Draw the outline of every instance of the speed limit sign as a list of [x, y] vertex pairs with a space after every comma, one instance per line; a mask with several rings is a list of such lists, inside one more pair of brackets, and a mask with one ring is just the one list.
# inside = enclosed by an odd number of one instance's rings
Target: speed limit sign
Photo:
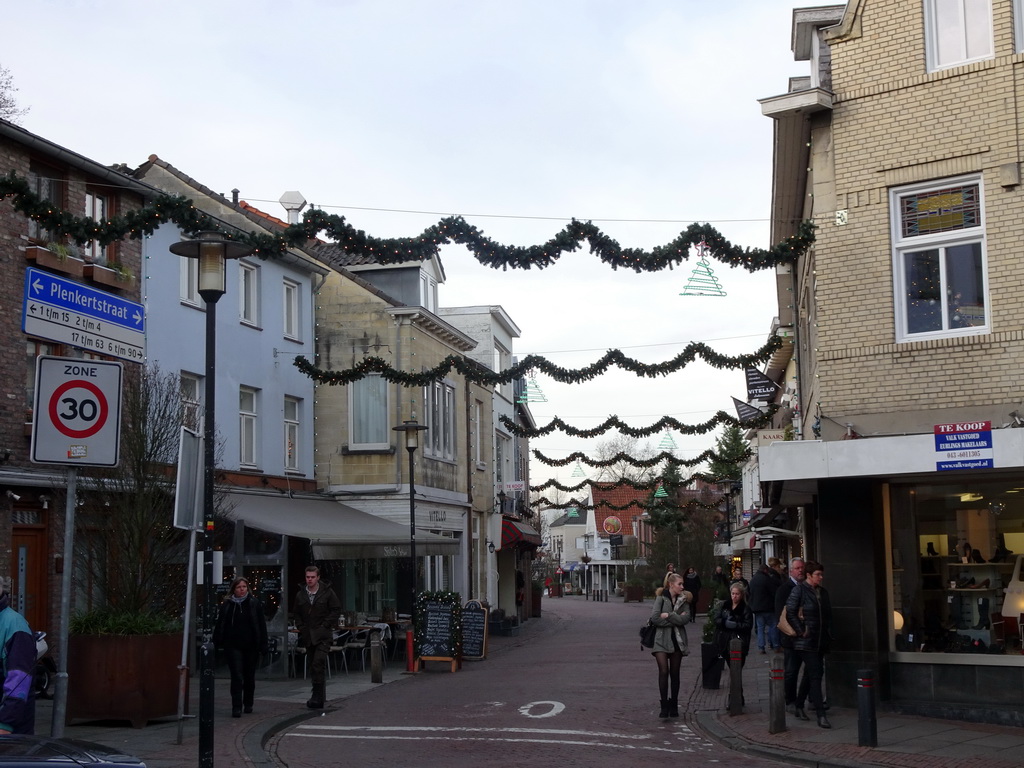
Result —
[[97, 466], [116, 466], [119, 460], [119, 443], [122, 375], [122, 363], [51, 356], [39, 356], [36, 365], [31, 461], [38, 463]]

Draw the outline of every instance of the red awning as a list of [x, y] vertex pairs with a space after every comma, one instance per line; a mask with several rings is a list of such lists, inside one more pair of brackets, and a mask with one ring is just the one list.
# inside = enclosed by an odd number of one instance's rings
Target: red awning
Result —
[[502, 548], [520, 545], [527, 546], [536, 547], [541, 544], [541, 539], [539, 534], [532, 528], [529, 525], [508, 519], [502, 519], [502, 537], [501, 544]]

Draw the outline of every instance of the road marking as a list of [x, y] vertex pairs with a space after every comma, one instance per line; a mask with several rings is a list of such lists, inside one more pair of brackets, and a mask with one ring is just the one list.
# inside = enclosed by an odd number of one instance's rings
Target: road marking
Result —
[[476, 727], [432, 726], [348, 726], [306, 724], [297, 726], [299, 730], [338, 731], [391, 732], [435, 732], [480, 733], [509, 733], [538, 735], [549, 734], [564, 736], [573, 736], [615, 738], [630, 740], [643, 740], [650, 739], [650, 735], [640, 734], [618, 734], [614, 733], [564, 729], [540, 729], [515, 727], [507, 728]]
[[[529, 703], [520, 707], [519, 710], [520, 714], [532, 718], [543, 718], [552, 717], [559, 714], [565, 710], [565, 705], [560, 702], [554, 701], [540, 701]], [[539, 714], [531, 714], [530, 710], [535, 707], [546, 706], [551, 706], [551, 711]]]
[[454, 742], [484, 741], [488, 742], [525, 743], [549, 745], [553, 744], [569, 746], [608, 748], [627, 750], [676, 754], [685, 754], [693, 752], [693, 748], [675, 749], [664, 747], [606, 742], [563, 739], [546, 739], [477, 737], [433, 736], [414, 735], [404, 736], [373, 736], [362, 734], [352, 734], [294, 733], [288, 732], [285, 736], [304, 738], [348, 739], [403, 741], [415, 741], [432, 740]]

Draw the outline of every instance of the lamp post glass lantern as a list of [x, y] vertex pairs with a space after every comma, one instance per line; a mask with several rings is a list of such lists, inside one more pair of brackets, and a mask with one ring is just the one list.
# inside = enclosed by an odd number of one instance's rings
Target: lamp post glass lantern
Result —
[[[408, 453], [410, 524], [410, 555], [411, 595], [412, 599], [410, 613], [412, 628], [412, 637], [415, 637], [416, 619], [416, 603], [418, 591], [418, 581], [416, 545], [415, 509], [414, 455], [419, 446], [419, 433], [429, 428], [416, 422], [414, 413], [409, 420], [405, 420], [402, 425], [393, 427], [393, 431], [405, 433], [405, 446]], [[415, 654], [413, 646], [407, 639], [407, 646], [412, 652], [407, 660], [407, 667], [412, 669], [415, 663]]]
[[215, 586], [213, 576], [213, 531], [215, 460], [215, 398], [216, 304], [226, 291], [225, 263], [228, 258], [242, 258], [253, 250], [243, 244], [231, 241], [218, 232], [203, 231], [194, 240], [180, 241], [169, 246], [170, 251], [178, 256], [199, 259], [198, 291], [206, 304], [205, 335], [204, 454], [203, 513], [204, 517], [203, 558], [204, 598], [202, 616], [203, 641], [200, 652], [199, 747], [199, 764], [201, 768], [213, 768], [214, 714], [214, 651], [212, 641], [213, 616], [215, 609]]

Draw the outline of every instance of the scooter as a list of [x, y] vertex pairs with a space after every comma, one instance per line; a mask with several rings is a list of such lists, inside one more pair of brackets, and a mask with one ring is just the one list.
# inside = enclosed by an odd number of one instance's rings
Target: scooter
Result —
[[36, 643], [37, 659], [33, 674], [33, 690], [37, 698], [48, 699], [52, 698], [53, 694], [51, 690], [54, 682], [57, 670], [56, 664], [49, 652], [49, 646], [45, 639], [47, 633], [43, 631], [35, 631], [34, 635]]

